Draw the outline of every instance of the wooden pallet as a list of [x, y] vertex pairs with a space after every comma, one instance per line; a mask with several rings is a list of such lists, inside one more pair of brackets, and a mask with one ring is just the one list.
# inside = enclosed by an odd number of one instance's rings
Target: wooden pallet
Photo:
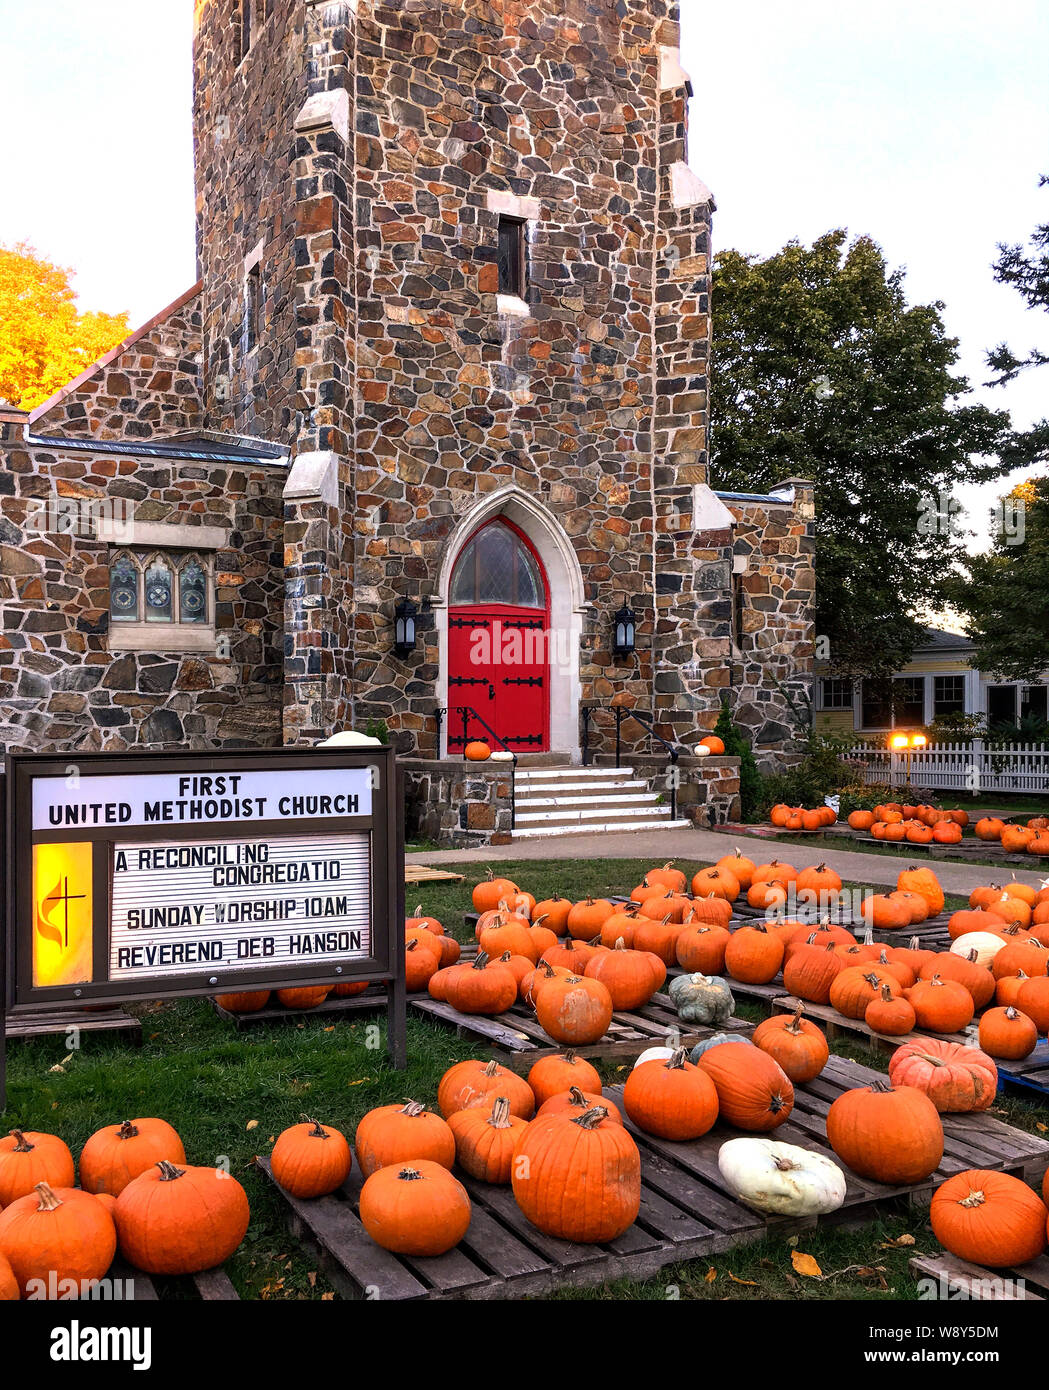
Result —
[[969, 1263], [945, 1252], [916, 1256], [908, 1262], [912, 1273], [919, 1279], [933, 1278], [941, 1288], [940, 1297], [947, 1298], [952, 1296], [979, 1301], [1049, 1301], [1049, 1258], [1043, 1256], [1025, 1265], [999, 1270], [992, 1270]]
[[[531, 1009], [519, 1002], [503, 1014], [492, 1016], [463, 1014], [447, 1003], [421, 993], [408, 995], [408, 1005], [418, 1013], [454, 1028], [460, 1037], [470, 1038], [501, 1053], [509, 1065], [527, 1069], [541, 1056], [563, 1051], [565, 1044], [556, 1042], [541, 1027]], [[720, 1030], [682, 1023], [668, 995], [657, 992], [642, 1008], [632, 1012], [616, 1012], [604, 1036], [592, 1044], [575, 1045], [573, 1051], [590, 1058], [632, 1057], [649, 1047], [671, 1045], [690, 1048], [716, 1031], [748, 1031], [754, 1026], [745, 1020], [733, 1018]]]
[[239, 1031], [261, 1024], [288, 1023], [298, 1023], [310, 1018], [325, 1017], [330, 1019], [360, 1012], [386, 1008], [388, 995], [381, 985], [357, 995], [344, 998], [329, 998], [316, 1007], [308, 1009], [292, 1009], [277, 1003], [269, 1004], [261, 1010], [245, 1013], [234, 1013], [219, 1005], [213, 997], [209, 1001], [215, 1013], [224, 1021], [233, 1023]]
[[187, 1291], [187, 1285], [191, 1287], [196, 1298], [203, 1301], [239, 1301], [239, 1297], [229, 1277], [221, 1266], [179, 1280], [171, 1279], [160, 1279], [133, 1268], [118, 1256], [111, 1266], [107, 1278], [125, 1285], [129, 1282], [133, 1290], [133, 1302], [155, 1302], [177, 1289], [184, 1299]]
[[772, 1002], [775, 1013], [791, 1014], [800, 1006], [807, 1019], [821, 1025], [829, 1041], [842, 1037], [865, 1041], [872, 1047], [892, 1051], [909, 1042], [926, 1042], [931, 1039], [972, 1046], [971, 1040], [963, 1033], [939, 1033], [927, 1030], [917, 1030], [900, 1035], [886, 1035], [877, 1033], [862, 1019], [848, 1018], [831, 1005], [816, 1004], [782, 993], [782, 981], [780, 991]]
[[848, 838], [857, 843], [874, 845], [902, 854], [909, 855], [914, 852], [922, 852], [932, 859], [943, 860], [975, 861], [989, 865], [1006, 864], [1040, 868], [1040, 862], [1047, 857], [1045, 853], [1006, 853], [997, 842], [965, 837], [960, 843], [942, 844], [932, 841], [923, 844], [906, 841], [889, 841], [879, 840], [864, 832], [851, 831]]
[[[642, 1134], [626, 1119], [641, 1152], [642, 1192], [639, 1220], [617, 1240], [603, 1245], [584, 1246], [545, 1236], [523, 1217], [509, 1188], [484, 1185], [457, 1172], [473, 1203], [472, 1225], [462, 1243], [443, 1257], [424, 1259], [396, 1256], [378, 1247], [369, 1239], [357, 1215], [361, 1180], [357, 1168], [337, 1194], [306, 1202], [291, 1197], [274, 1182], [294, 1237], [312, 1252], [328, 1280], [346, 1297], [390, 1300], [509, 1299], [540, 1295], [565, 1286], [591, 1286], [622, 1277], [649, 1278], [666, 1266], [742, 1246], [769, 1235], [782, 1237], [815, 1227], [817, 1220], [768, 1219], [740, 1205], [727, 1189], [716, 1162], [720, 1144], [738, 1133], [721, 1123], [700, 1140], [674, 1143]], [[944, 1116], [945, 1152], [942, 1168], [923, 1183], [901, 1187], [877, 1183], [847, 1172], [846, 1204], [824, 1223], [866, 1223], [889, 1204], [926, 1203], [935, 1187], [949, 1175], [977, 1165], [1026, 1176], [1049, 1163], [1049, 1143], [983, 1116]], [[879, 1073], [844, 1059], [832, 1058], [821, 1077], [796, 1091], [795, 1107], [788, 1121], [776, 1129], [776, 1137], [833, 1156], [826, 1139], [825, 1117], [831, 1103], [842, 1091], [880, 1077]], [[621, 1105], [622, 1088], [605, 1089], [612, 1102]], [[257, 1159], [261, 1171], [273, 1182], [268, 1159]]]
[[1045, 1103], [1049, 1103], [1049, 1040], [1042, 1040], [1031, 1055], [1026, 1059], [999, 1064], [999, 1090], [1007, 1089], [1030, 1100], [1040, 1099]]
[[406, 885], [410, 887], [420, 884], [442, 882], [463, 882], [465, 875], [436, 868], [414, 864], [406, 864], [404, 881]]
[[139, 1047], [142, 1042], [142, 1021], [118, 1008], [99, 1011], [81, 1010], [57, 1012], [44, 1010], [6, 1015], [5, 1032], [8, 1040], [24, 1040], [48, 1036], [63, 1035], [75, 1030], [81, 1033], [115, 1033]]

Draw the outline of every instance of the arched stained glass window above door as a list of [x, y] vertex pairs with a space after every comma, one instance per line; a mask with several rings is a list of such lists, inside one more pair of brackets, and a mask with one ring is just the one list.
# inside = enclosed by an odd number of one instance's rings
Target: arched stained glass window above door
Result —
[[546, 602], [545, 588], [539, 567], [527, 545], [511, 527], [497, 520], [479, 530], [465, 546], [456, 563], [451, 586], [450, 601], [451, 605], [505, 604], [522, 607], [543, 608]]

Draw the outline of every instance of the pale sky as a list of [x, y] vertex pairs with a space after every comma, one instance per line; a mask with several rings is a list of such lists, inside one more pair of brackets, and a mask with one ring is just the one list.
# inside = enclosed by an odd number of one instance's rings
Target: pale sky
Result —
[[[1049, 5], [1043, 0], [880, 0], [877, 5], [828, 0], [682, 0], [683, 62], [693, 79], [691, 163], [716, 195], [715, 246], [769, 255], [794, 236], [807, 242], [834, 226], [874, 236], [893, 265], [904, 264], [911, 301], [944, 300], [948, 330], [961, 339], [964, 367], [975, 383], [984, 381], [983, 351], [1005, 337], [1016, 350], [1049, 345], [1049, 321], [1022, 308], [1018, 295], [993, 283], [990, 270], [997, 240], [1024, 241], [1037, 221], [1049, 221], [1049, 191], [1037, 191], [1037, 174], [1049, 171]], [[0, 126], [7, 135], [4, 177], [0, 182], [0, 243], [28, 240], [51, 259], [74, 267], [83, 308], [127, 310], [137, 325], [180, 294], [194, 279], [190, 40], [194, 0], [0, 0]], [[1049, 411], [1048, 368], [981, 397], [1025, 424]]]

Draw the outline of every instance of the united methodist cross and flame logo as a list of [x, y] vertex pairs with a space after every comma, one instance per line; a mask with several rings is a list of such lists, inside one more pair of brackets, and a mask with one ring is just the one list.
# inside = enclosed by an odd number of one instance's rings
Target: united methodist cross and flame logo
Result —
[[35, 986], [51, 986], [85, 982], [92, 978], [93, 955], [92, 870], [92, 845], [88, 843], [59, 843], [33, 846], [33, 891], [34, 913], [33, 949], [33, 982]]

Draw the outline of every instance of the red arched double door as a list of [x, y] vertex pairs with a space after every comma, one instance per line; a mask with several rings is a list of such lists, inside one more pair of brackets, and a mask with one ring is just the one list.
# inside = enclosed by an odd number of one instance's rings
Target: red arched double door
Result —
[[[522, 531], [501, 517], [474, 532], [462, 549], [453, 569], [449, 598], [447, 747], [450, 753], [463, 751], [464, 729], [458, 707], [471, 707], [513, 752], [547, 751], [549, 736], [549, 594], [546, 574], [538, 555]], [[472, 715], [467, 722], [465, 737], [491, 741], [488, 732]]]

